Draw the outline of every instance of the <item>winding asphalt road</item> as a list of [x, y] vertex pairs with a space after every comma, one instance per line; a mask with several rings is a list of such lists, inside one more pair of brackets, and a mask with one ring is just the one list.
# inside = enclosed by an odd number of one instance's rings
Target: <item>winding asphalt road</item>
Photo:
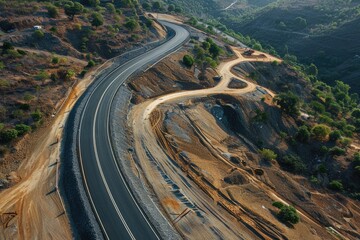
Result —
[[175, 36], [165, 43], [158, 47], [142, 55], [135, 57], [112, 72], [96, 87], [87, 101], [84, 109], [82, 113], [78, 137], [78, 146], [83, 177], [86, 190], [95, 215], [103, 231], [104, 237], [108, 239], [160, 239], [159, 235], [142, 211], [133, 196], [123, 177], [121, 170], [117, 164], [110, 140], [109, 125], [109, 121], [111, 105], [118, 89], [130, 76], [140, 69], [144, 69], [147, 65], [155, 63], [162, 58], [178, 49], [189, 38], [189, 33], [183, 28], [177, 25], [163, 21], [162, 23], [176, 32]]

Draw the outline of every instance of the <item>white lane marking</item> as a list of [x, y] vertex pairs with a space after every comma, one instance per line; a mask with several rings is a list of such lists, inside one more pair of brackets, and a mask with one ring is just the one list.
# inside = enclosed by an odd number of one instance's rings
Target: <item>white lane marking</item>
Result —
[[106, 179], [103, 172], [99, 158], [97, 150], [96, 141], [96, 137], [95, 130], [97, 115], [99, 109], [100, 103], [102, 100], [101, 98], [96, 109], [95, 116], [95, 121], [93, 127], [93, 141], [95, 145], [94, 151], [95, 149], [95, 155], [97, 163], [102, 179], [104, 183], [109, 196], [110, 196], [111, 202], [112, 202], [119, 217], [129, 235], [131, 239], [135, 240], [136, 239], [128, 226], [116, 203], [114, 198], [111, 192]]
[[[116, 163], [117, 169], [130, 195], [138, 209], [142, 215], [157, 238], [160, 239], [154, 230], [151, 224], [150, 224], [135, 200], [128, 187], [124, 180], [122, 175], [117, 164]], [[90, 197], [90, 201], [91, 201], [94, 209], [99, 221], [103, 229], [107, 239], [109, 239], [109, 237], [106, 232], [105, 228], [98, 214], [90, 192], [88, 186], [86, 179], [86, 177], [84, 171], [83, 166], [81, 163], [81, 166], [84, 178], [85, 181], [84, 181]], [[131, 68], [137, 64], [137, 62], [126, 69], [115, 78], [109, 85], [104, 92], [98, 105], [96, 110], [94, 126], [96, 123], [97, 114], [100, 103], [104, 95], [104, 94], [109, 88], [123, 73]], [[102, 178], [106, 186], [108, 193], [109, 191], [108, 186], [105, 178], [104, 177], [102, 170], [101, 165], [98, 160], [97, 151], [96, 141], [94, 140], [95, 145], [97, 162], [98, 166], [101, 171]], [[87, 107], [90, 100], [92, 96], [96, 90], [100, 85], [101, 84], [97, 85], [93, 91], [90, 95], [85, 105], [84, 110]], [[175, 37], [163, 45], [161, 46], [163, 47], [170, 44], [175, 38]], [[83, 121], [84, 115], [84, 111], [81, 116], [80, 125], [81, 126]], [[81, 128], [80, 126], [79, 133], [79, 147], [80, 145]], [[156, 51], [158, 49], [154, 49], [147, 53], [149, 54]], [[96, 139], [95, 138], [94, 127], [93, 126], [93, 139]], [[188, 34], [188, 33], [184, 28], [183, 34]], [[173, 49], [179, 46], [179, 44], [176, 44], [176, 46], [169, 49]], [[80, 162], [82, 163], [81, 153], [79, 150], [80, 154]], [[114, 158], [114, 154], [112, 148], [110, 148], [113, 156]], [[116, 209], [117, 207], [116, 202], [114, 206]], [[108, 134], [108, 141], [110, 141], [109, 136]], [[113, 197], [111, 193], [110, 192], [112, 199], [113, 201]], [[162, 54], [158, 54], [156, 55], [160, 55]], [[120, 212], [121, 218], [122, 216]], [[168, 55], [171, 54], [170, 52]], [[145, 63], [143, 66], [146, 65]], [[115, 160], [115, 158], [112, 159]], [[169, 24], [172, 25], [174, 24]], [[132, 235], [131, 231], [130, 232]]]
[[[94, 207], [92, 207], [95, 212], [95, 216], [96, 215], [98, 220], [100, 223], [102, 230], [103, 228], [103, 232], [105, 235], [106, 239], [110, 239], [107, 233], [99, 215], [96, 208], [90, 192], [86, 179], [86, 176], [84, 170], [82, 161], [82, 157], [81, 150], [79, 151], [80, 163], [81, 168], [83, 179], [84, 177], [84, 181], [92, 206]], [[83, 120], [83, 113], [82, 116], [80, 120], [80, 124], [78, 141], [78, 145], [80, 148], [81, 131], [81, 127]], [[86, 104], [87, 106], [87, 102], [88, 102], [87, 100]]]

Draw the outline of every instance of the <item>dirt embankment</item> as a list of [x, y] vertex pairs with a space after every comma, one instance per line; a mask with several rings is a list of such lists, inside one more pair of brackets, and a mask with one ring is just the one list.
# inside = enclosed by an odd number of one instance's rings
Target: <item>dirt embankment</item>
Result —
[[[292, 145], [286, 140], [295, 134], [298, 124], [293, 118], [283, 115], [279, 108], [273, 105], [272, 100], [273, 93], [262, 87], [255, 85], [255, 81], [247, 77], [246, 85], [239, 89], [227, 88], [234, 76], [230, 73], [230, 69], [237, 61], [225, 63], [219, 67], [224, 80], [213, 88], [196, 91], [183, 91], [168, 95], [171, 84], [162, 85], [164, 77], [157, 73], [168, 72], [167, 59], [155, 69], [144, 74], [144, 80], [134, 87], [134, 99], [145, 96], [150, 99], [133, 103], [141, 103], [132, 111], [131, 124], [142, 129], [133, 129], [136, 136], [140, 136], [138, 145], [134, 143], [138, 159], [148, 159], [148, 163], [141, 165], [146, 177], [152, 179], [163, 179], [166, 183], [150, 181], [155, 189], [171, 188], [171, 192], [156, 190], [157, 195], [167, 212], [178, 216], [170, 219], [174, 220], [178, 229], [187, 237], [196, 238], [198, 233], [210, 238], [215, 236], [232, 237], [243, 234], [250, 238], [275, 239], [331, 239], [335, 237], [326, 228], [331, 227], [352, 240], [358, 237], [358, 222], [360, 213], [354, 201], [314, 187], [306, 178], [289, 173], [275, 161], [263, 161], [257, 152], [263, 148], [276, 148], [281, 162], [286, 155], [304, 150], [305, 159], [313, 159], [311, 150]], [[298, 225], [286, 225], [279, 221], [276, 215], [278, 210], [271, 204], [276, 200], [295, 206], [299, 213], [301, 220]], [[283, 75], [291, 77], [292, 71], [284, 69], [277, 72], [268, 69], [269, 73], [260, 75], [263, 79], [265, 87], [273, 89], [282, 89]], [[296, 83], [298, 76], [292, 76], [292, 82], [286, 79], [288, 84], [299, 84], [299, 88], [306, 87], [306, 83], [301, 79]], [[173, 62], [172, 71], [184, 74], [185, 70], [179, 63]], [[143, 88], [157, 90], [154, 100], [150, 98], [151, 94], [144, 95]], [[265, 57], [255, 60], [273, 62], [275, 58]], [[225, 230], [224, 225], [229, 224], [237, 227], [231, 231]], [[256, 61], [242, 57], [239, 52], [239, 62]], [[258, 63], [244, 67], [254, 70]], [[145, 147], [145, 153], [137, 150]], [[269, 64], [261, 63], [264, 68]], [[214, 205], [221, 206], [215, 210]], [[242, 76], [248, 75], [246, 70]], [[142, 121], [143, 126], [138, 125]]]
[[[218, 96], [206, 100], [202, 99], [183, 105], [162, 106], [151, 119], [157, 136], [165, 152], [180, 165], [182, 170], [215, 201], [226, 209], [241, 221], [250, 225], [252, 230], [260, 236], [271, 238], [280, 238], [301, 239], [305, 237], [311, 239], [327, 239], [331, 238], [325, 227], [333, 226], [341, 229], [341, 233], [350, 238], [356, 238], [360, 213], [354, 201], [332, 194], [317, 192], [305, 178], [292, 175], [282, 170], [276, 162], [269, 164], [258, 157], [259, 144], [264, 147], [275, 146], [279, 151], [284, 153], [291, 151], [280, 135], [281, 131], [294, 131], [296, 124], [290, 119], [283, 118], [279, 110], [260, 101], [256, 102], [245, 98], [233, 98]], [[301, 223], [290, 228], [282, 224], [276, 217], [276, 209], [270, 204], [280, 199], [295, 206], [301, 213]], [[265, 109], [271, 117], [267, 124], [256, 122], [254, 109]]]
[[[198, 71], [195, 67], [189, 68], [182, 64], [183, 55], [188, 54], [188, 50], [183, 50], [166, 58], [166, 61], [163, 60], [153, 67], [149, 69], [143, 74], [135, 78], [128, 83], [129, 88], [135, 93], [132, 102], [139, 104], [147, 99], [151, 99], [162, 95], [180, 91], [202, 89], [211, 87], [215, 85], [214, 77], [218, 74], [211, 68], [206, 69], [205, 78], [201, 80], [196, 77]], [[174, 69], [179, 69], [180, 66], [181, 71], [174, 71]]]

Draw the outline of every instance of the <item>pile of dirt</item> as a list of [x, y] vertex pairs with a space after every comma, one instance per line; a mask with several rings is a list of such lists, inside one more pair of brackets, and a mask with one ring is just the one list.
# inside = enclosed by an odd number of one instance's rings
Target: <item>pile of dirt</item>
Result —
[[240, 185], [247, 184], [249, 182], [247, 178], [239, 171], [238, 170], [234, 170], [227, 176], [224, 179], [225, 182], [232, 185]]

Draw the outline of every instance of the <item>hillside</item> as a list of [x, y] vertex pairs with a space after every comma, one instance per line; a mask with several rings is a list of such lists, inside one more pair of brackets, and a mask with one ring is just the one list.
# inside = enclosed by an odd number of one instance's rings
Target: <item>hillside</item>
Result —
[[0, 157], [1, 161], [0, 174], [0, 189], [10, 186], [15, 182], [9, 179], [9, 173], [16, 171], [24, 158], [26, 150], [18, 146], [23, 138], [27, 138], [43, 125], [47, 125], [52, 120], [52, 116], [57, 113], [74, 85], [94, 73], [100, 65], [108, 59], [121, 54], [144, 43], [156, 40], [164, 36], [164, 31], [157, 27], [156, 23], [142, 15], [142, 11], [134, 1], [130, 1], [126, 4], [121, 3], [109, 4], [87, 4], [83, 5], [77, 2], [68, 1], [46, 2], [0, 1], [0, 26], [2, 34], [0, 34], [0, 91], [3, 99], [0, 106]]
[[[333, 239], [336, 235], [352, 239], [358, 239], [360, 213], [355, 199], [359, 199], [358, 169], [360, 158], [357, 148], [360, 126], [354, 108], [358, 103], [349, 92], [349, 87], [339, 82], [332, 88], [285, 61], [277, 60], [266, 61], [268, 56], [255, 54], [247, 57], [243, 49], [232, 48], [235, 52], [215, 69], [224, 77], [213, 88], [213, 73], [206, 79], [201, 79], [197, 73], [203, 62], [196, 59], [194, 66], [185, 66], [184, 56], [189, 55], [197, 59], [200, 53], [207, 50], [208, 44], [194, 39], [181, 52], [166, 59], [127, 84], [133, 95], [129, 124], [132, 128], [134, 143], [134, 156], [129, 160], [143, 172], [170, 218], [179, 220], [178, 229], [187, 239], [212, 238], [220, 236], [225, 239], [243, 238], [249, 239]], [[283, 222], [277, 213], [278, 202], [296, 207], [301, 220], [294, 224]], [[226, 74], [225, 67], [238, 56], [241, 60], [232, 70], [233, 75]], [[172, 216], [188, 209], [194, 210], [180, 219]], [[218, 214], [222, 216], [222, 222], [212, 216]], [[270, 91], [279, 94], [274, 99]], [[213, 69], [209, 65], [206, 72], [210, 73]], [[198, 206], [204, 210], [205, 214], [200, 213]], [[205, 193], [204, 197], [196, 198], [201, 193]], [[148, 115], [142, 115], [146, 108]], [[211, 231], [216, 225], [216, 232]], [[150, 166], [163, 166], [158, 168]]]
[[269, 44], [275, 47], [278, 52], [283, 55], [287, 53], [296, 55], [300, 61], [307, 64], [314, 63], [318, 66], [320, 78], [325, 82], [332, 83], [336, 80], [340, 79], [352, 86], [354, 92], [360, 92], [360, 86], [358, 82], [360, 62], [358, 56], [360, 52], [360, 44], [357, 40], [360, 36], [360, 31], [358, 27], [360, 23], [360, 5], [359, 1], [316, 1], [316, 5], [313, 1], [282, 1], [277, 4], [260, 9], [248, 15], [243, 16], [245, 20], [239, 18], [238, 22], [232, 22], [233, 18], [228, 20], [224, 17], [224, 22], [233, 29], [242, 33], [247, 34], [261, 41], [264, 45]]

